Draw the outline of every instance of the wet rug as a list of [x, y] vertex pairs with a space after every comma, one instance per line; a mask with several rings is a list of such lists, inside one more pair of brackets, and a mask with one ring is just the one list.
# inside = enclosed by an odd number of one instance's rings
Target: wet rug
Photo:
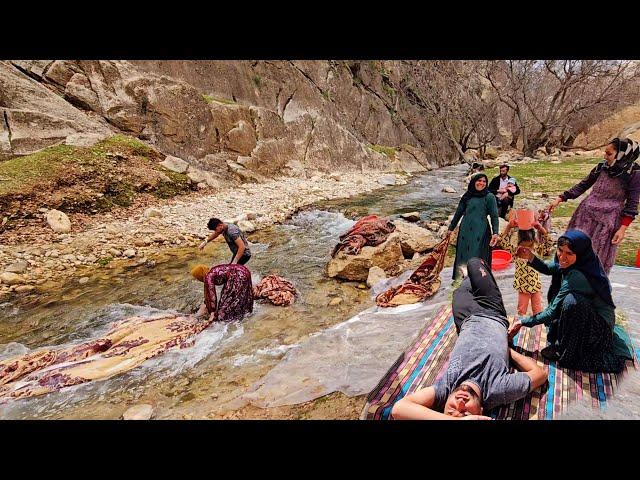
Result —
[[192, 316], [165, 315], [161, 317], [150, 318], [132, 317], [115, 323], [104, 337], [95, 339], [72, 346], [42, 349], [20, 356], [0, 361], [0, 403], [13, 399], [37, 396], [87, 382], [109, 378], [115, 375], [131, 370], [144, 362], [169, 350], [189, 347], [194, 343], [198, 334], [212, 323], [207, 319], [197, 319]]
[[[618, 374], [608, 373], [588, 373], [560, 368], [555, 363], [541, 357], [539, 352], [546, 344], [546, 330], [542, 324], [531, 329], [522, 329], [516, 338], [516, 345], [520, 352], [535, 359], [549, 373], [549, 382], [513, 404], [500, 407], [491, 412], [492, 417], [498, 419], [532, 420], [537, 419], [555, 419], [573, 403], [591, 403], [593, 408], [604, 408], [608, 399], [614, 396], [622, 379], [629, 370], [637, 368], [637, 361], [628, 359], [624, 371]], [[447, 367], [449, 355], [457, 338], [450, 305], [440, 308], [418, 335], [416, 340], [403, 352], [375, 388], [369, 393], [366, 404], [361, 415], [361, 419], [389, 419], [391, 410], [395, 402], [407, 395], [433, 383], [443, 375]]]

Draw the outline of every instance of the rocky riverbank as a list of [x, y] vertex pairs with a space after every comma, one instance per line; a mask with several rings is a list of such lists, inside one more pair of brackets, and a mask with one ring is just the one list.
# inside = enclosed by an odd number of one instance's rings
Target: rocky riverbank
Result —
[[154, 258], [162, 252], [175, 247], [196, 247], [208, 233], [206, 222], [213, 216], [236, 222], [248, 233], [274, 223], [281, 223], [303, 206], [327, 199], [344, 198], [392, 184], [406, 182], [405, 176], [379, 172], [361, 173], [318, 174], [308, 178], [285, 177], [257, 184], [250, 184], [222, 189], [213, 194], [168, 201], [145, 205], [94, 216], [81, 226], [74, 226], [70, 233], [53, 233], [45, 224], [43, 211], [42, 235], [31, 235], [32, 242], [10, 245], [12, 232], [5, 233], [7, 245], [0, 247], [0, 299], [6, 300], [15, 296], [33, 294], [71, 277], [83, 284], [98, 269], [107, 269], [122, 266], [155, 266]]

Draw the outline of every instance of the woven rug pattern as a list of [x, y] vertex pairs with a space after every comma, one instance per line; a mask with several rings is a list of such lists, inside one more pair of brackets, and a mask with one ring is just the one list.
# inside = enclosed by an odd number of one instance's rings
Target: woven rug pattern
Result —
[[[624, 371], [618, 374], [600, 373], [588, 373], [560, 368], [555, 363], [541, 357], [539, 352], [546, 344], [546, 328], [542, 325], [529, 329], [522, 329], [516, 338], [516, 348], [522, 353], [533, 358], [546, 369], [549, 375], [549, 382], [517, 402], [497, 408], [491, 414], [492, 418], [524, 420], [545, 419], [549, 420], [556, 418], [574, 402], [590, 401], [593, 408], [604, 408], [608, 399], [614, 395], [622, 378], [631, 369], [637, 368], [637, 361], [631, 360], [627, 361]], [[416, 340], [403, 353], [367, 397], [367, 402], [361, 415], [361, 419], [389, 419], [393, 404], [405, 396], [433, 383], [443, 375], [447, 367], [449, 355], [453, 348], [457, 337], [450, 305], [440, 308], [418, 335]]]

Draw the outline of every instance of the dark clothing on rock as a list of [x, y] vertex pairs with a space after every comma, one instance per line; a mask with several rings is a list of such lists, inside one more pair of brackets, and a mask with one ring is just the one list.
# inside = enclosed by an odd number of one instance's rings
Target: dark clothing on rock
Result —
[[380, 217], [376, 215], [371, 215], [363, 217], [359, 220], [345, 233], [339, 237], [340, 241], [334, 248], [331, 255], [333, 258], [341, 251], [349, 255], [358, 255], [364, 246], [377, 246], [385, 242], [391, 233], [395, 231], [396, 226], [387, 218]]

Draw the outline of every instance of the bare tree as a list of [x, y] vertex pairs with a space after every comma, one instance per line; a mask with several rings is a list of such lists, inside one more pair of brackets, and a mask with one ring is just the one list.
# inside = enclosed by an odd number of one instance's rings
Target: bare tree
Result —
[[482, 76], [487, 79], [500, 101], [511, 110], [518, 124], [525, 154], [530, 156], [538, 148], [549, 144], [571, 142], [577, 134], [576, 127], [583, 127], [596, 113], [619, 108], [624, 101], [625, 95], [631, 85], [637, 82], [639, 72], [636, 61], [566, 60], [540, 61], [534, 60], [486, 61], [481, 71]]
[[406, 62], [408, 74], [402, 79], [400, 87], [411, 102], [423, 110], [430, 118], [437, 131], [446, 136], [458, 153], [461, 160], [468, 149], [475, 148], [482, 149], [497, 137], [497, 100], [491, 89], [486, 86], [476, 70], [481, 66], [478, 62], [444, 61], [418, 61], [416, 62]]

